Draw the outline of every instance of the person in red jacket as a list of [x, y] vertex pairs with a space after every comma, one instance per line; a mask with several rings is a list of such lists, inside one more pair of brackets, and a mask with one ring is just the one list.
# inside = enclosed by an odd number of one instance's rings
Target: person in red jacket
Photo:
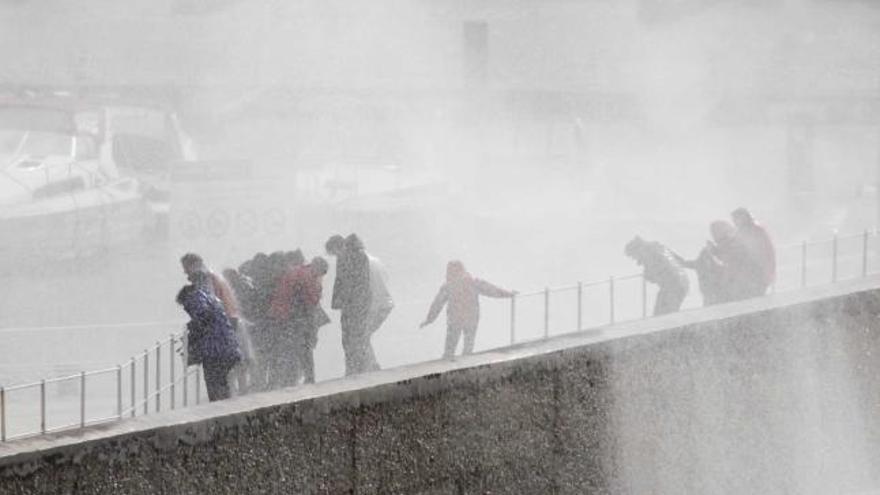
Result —
[[776, 256], [774, 244], [769, 234], [765, 228], [756, 222], [750, 212], [745, 208], [739, 208], [730, 213], [736, 228], [736, 236], [745, 246], [754, 262], [761, 268], [761, 279], [756, 292], [750, 295], [755, 296], [766, 294], [767, 288], [775, 283], [776, 273]]
[[280, 323], [286, 338], [282, 339], [290, 345], [283, 354], [289, 354], [288, 361], [293, 365], [286, 368], [289, 375], [282, 380], [286, 384], [297, 384], [302, 376], [305, 383], [315, 383], [313, 351], [317, 343], [317, 332], [322, 325], [330, 322], [320, 305], [322, 294], [322, 279], [328, 270], [328, 263], [322, 257], [316, 257], [307, 265], [301, 265], [291, 268], [282, 278], [274, 295], [270, 310], [271, 317]]
[[420, 328], [424, 328], [435, 320], [444, 306], [446, 306], [447, 326], [447, 333], [443, 358], [449, 358], [454, 356], [461, 334], [464, 333], [463, 354], [467, 355], [473, 352], [480, 311], [479, 300], [480, 295], [496, 298], [509, 298], [514, 296], [516, 292], [499, 288], [485, 281], [471, 276], [466, 270], [462, 262], [455, 260], [447, 263], [446, 282], [439, 290], [431, 306], [425, 321], [421, 323]]

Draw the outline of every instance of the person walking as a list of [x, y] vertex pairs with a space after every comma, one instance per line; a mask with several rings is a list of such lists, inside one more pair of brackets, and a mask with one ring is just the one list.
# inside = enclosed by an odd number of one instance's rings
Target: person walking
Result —
[[766, 290], [766, 272], [740, 236], [736, 232], [734, 226], [725, 221], [716, 221], [709, 226], [714, 242], [711, 246], [712, 255], [722, 264], [722, 274], [720, 288], [721, 302], [736, 301], [759, 296], [764, 294]]
[[194, 285], [190, 284], [183, 287], [178, 294], [176, 300], [190, 317], [187, 327], [188, 364], [201, 364], [210, 402], [229, 398], [230, 392], [228, 377], [230, 371], [242, 357], [231, 324], [219, 299]]
[[467, 355], [473, 352], [480, 314], [479, 295], [496, 298], [509, 298], [515, 296], [517, 292], [502, 289], [483, 280], [472, 276], [467, 272], [462, 262], [454, 259], [447, 264], [446, 275], [446, 281], [440, 288], [434, 300], [424, 321], [420, 324], [420, 328], [424, 328], [434, 322], [444, 306], [446, 307], [447, 331], [443, 358], [450, 358], [454, 356], [462, 334], [464, 334], [463, 354]]
[[[727, 266], [715, 255], [719, 239], [719, 232], [716, 227], [717, 222], [713, 222], [710, 226], [710, 235], [713, 240], [708, 240], [695, 259], [689, 261], [673, 251], [672, 254], [682, 267], [694, 270], [697, 276], [698, 286], [702, 296], [704, 307], [728, 301], [728, 292], [727, 281], [729, 277], [727, 273]], [[722, 221], [719, 223], [727, 223]]]
[[712, 254], [713, 246], [712, 241], [707, 241], [706, 246], [701, 250], [696, 258], [690, 261], [675, 253], [673, 254], [682, 267], [694, 270], [697, 276], [698, 285], [703, 301], [703, 305], [706, 306], [717, 304], [723, 301], [722, 287], [723, 277], [723, 266], [719, 260]]
[[268, 255], [260, 285], [260, 291], [265, 299], [264, 315], [260, 340], [261, 353], [266, 375], [266, 388], [271, 389], [295, 385], [298, 374], [293, 349], [294, 345], [291, 329], [289, 306], [278, 302], [278, 292], [284, 278], [297, 267], [303, 265], [304, 257], [301, 251], [298, 249], [290, 252], [276, 251]]
[[314, 351], [317, 341], [319, 328], [330, 322], [320, 305], [322, 293], [322, 280], [328, 269], [328, 264], [324, 258], [316, 257], [307, 265], [297, 266], [282, 279], [273, 308], [284, 309], [287, 314], [283, 316], [289, 323], [286, 329], [291, 337], [293, 360], [296, 366], [294, 384], [298, 384], [301, 378], [305, 383], [315, 383], [314, 358]]
[[689, 290], [689, 280], [682, 266], [670, 250], [660, 243], [655, 241], [649, 241], [637, 236], [626, 244], [624, 251], [626, 255], [635, 260], [643, 269], [643, 276], [645, 281], [658, 285], [659, 289], [655, 303], [653, 314], [655, 316], [674, 312], [679, 310]]
[[270, 384], [271, 388], [284, 387], [298, 384], [301, 377], [301, 365], [298, 361], [299, 354], [297, 350], [298, 344], [295, 334], [294, 309], [294, 283], [298, 274], [304, 266], [304, 255], [298, 250], [282, 253], [277, 257], [277, 261], [273, 271], [274, 286], [268, 312], [270, 323], [274, 337], [271, 348], [267, 349], [270, 363]]
[[[249, 371], [252, 366], [253, 360], [247, 323], [243, 320], [239, 298], [226, 277], [217, 274], [209, 269], [201, 256], [195, 253], [187, 253], [180, 260], [184, 272], [191, 283], [208, 294], [218, 298], [222, 302], [223, 309], [231, 324], [237, 341], [242, 352], [242, 357], [236, 365], [233, 371], [234, 378], [233, 382], [236, 395], [242, 395], [248, 392], [249, 386]], [[238, 274], [233, 270], [227, 270], [223, 273]]]
[[[372, 347], [371, 339], [373, 334], [380, 328], [394, 307], [394, 302], [387, 285], [387, 274], [382, 261], [365, 250], [369, 262], [370, 280], [370, 303], [366, 318], [367, 344], [365, 355], [366, 362], [365, 367], [368, 371], [381, 369]], [[325, 249], [328, 255], [339, 256], [344, 250], [346, 239], [339, 235], [333, 235], [325, 244]]]
[[751, 213], [745, 208], [738, 208], [730, 214], [736, 228], [736, 235], [746, 248], [749, 254], [760, 269], [760, 285], [756, 286], [754, 296], [764, 295], [769, 287], [775, 283], [776, 273], [776, 255], [774, 243], [766, 229], [755, 221]]
[[360, 240], [355, 233], [345, 239], [341, 250], [337, 250], [336, 272], [330, 308], [340, 310], [341, 314], [340, 320], [342, 333], [342, 344], [345, 355], [345, 376], [373, 370], [377, 368], [375, 356], [369, 338], [367, 323], [371, 301], [370, 274], [369, 259]]
[[277, 338], [273, 322], [269, 315], [269, 310], [275, 287], [275, 280], [271, 268], [268, 255], [264, 253], [258, 253], [240, 268], [241, 273], [250, 279], [252, 287], [247, 289], [250, 296], [246, 306], [250, 313], [248, 318], [252, 324], [251, 336], [254, 347], [255, 361], [251, 373], [251, 389], [258, 391], [270, 390], [270, 376], [273, 365], [272, 361], [274, 344]]

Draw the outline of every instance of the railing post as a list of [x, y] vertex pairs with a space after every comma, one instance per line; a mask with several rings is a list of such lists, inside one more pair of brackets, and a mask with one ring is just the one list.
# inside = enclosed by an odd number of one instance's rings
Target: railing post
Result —
[[579, 281], [577, 285], [577, 329], [578, 331], [582, 330], [582, 306], [583, 286], [582, 282]]
[[85, 427], [86, 405], [86, 372], [81, 370], [80, 379], [80, 387], [81, 391], [80, 398], [80, 427], [83, 428]]
[[801, 287], [805, 288], [807, 284], [807, 242], [802, 240], [801, 249]]
[[156, 345], [155, 356], [156, 356], [155, 369], [155, 399], [156, 413], [160, 412], [161, 408], [161, 343], [157, 341]]
[[197, 367], [195, 374], [195, 395], [196, 405], [200, 404], [201, 379], [201, 367]]
[[174, 361], [175, 363], [174, 354], [175, 336], [171, 333], [169, 344], [169, 359], [170, 399], [170, 407], [172, 410], [175, 409], [176, 401], [175, 392], [176, 394], [175, 385], [175, 368]]
[[136, 359], [132, 356], [130, 363], [130, 388], [131, 410], [131, 417], [136, 417]]
[[837, 282], [838, 276], [838, 234], [835, 229], [832, 241], [832, 283]]
[[42, 379], [40, 385], [40, 432], [45, 435], [46, 432], [46, 380]]
[[545, 287], [544, 294], [544, 337], [546, 340], [549, 336], [549, 310], [550, 292], [549, 288]]
[[0, 387], [0, 442], [6, 442], [6, 406], [5, 408], [6, 396], [5, 389], [2, 387]]
[[643, 274], [640, 278], [641, 280], [641, 292], [642, 314], [642, 319], [647, 318], [647, 282]]
[[182, 357], [183, 365], [182, 363], [183, 373], [183, 395], [182, 399], [184, 407], [188, 407], [188, 389], [189, 375], [188, 368], [185, 361], [186, 359], [185, 353]]
[[144, 361], [143, 386], [143, 396], [144, 402], [143, 407], [143, 411], [145, 415], [149, 413], [149, 351], [145, 349], [143, 357]]
[[615, 280], [612, 275], [609, 279], [609, 301], [610, 309], [609, 314], [610, 320], [610, 324], [615, 324]]
[[118, 419], [122, 418], [123, 399], [122, 398], [122, 365], [117, 365], [117, 415]]
[[517, 296], [515, 293], [510, 299], [510, 343], [511, 345], [515, 344], [516, 338], [516, 302]]
[[868, 270], [868, 254], [869, 234], [868, 230], [864, 230], [862, 238], [862, 277], [866, 277]]

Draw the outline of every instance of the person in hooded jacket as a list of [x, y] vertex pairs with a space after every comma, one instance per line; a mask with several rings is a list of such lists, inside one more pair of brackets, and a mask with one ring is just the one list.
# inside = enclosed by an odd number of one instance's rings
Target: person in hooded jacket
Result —
[[450, 358], [454, 356], [462, 334], [464, 334], [463, 354], [467, 355], [473, 352], [480, 314], [479, 295], [496, 298], [510, 298], [515, 296], [516, 292], [499, 288], [479, 278], [475, 278], [468, 273], [461, 261], [454, 260], [447, 263], [446, 278], [446, 283], [442, 285], [434, 299], [426, 318], [419, 326], [423, 328], [435, 321], [444, 306], [446, 307], [447, 331], [443, 358]]
[[230, 396], [228, 377], [230, 371], [241, 358], [241, 356], [232, 325], [219, 299], [191, 283], [182, 288], [178, 294], [176, 300], [190, 317], [187, 327], [187, 346], [189, 354], [189, 363], [202, 365], [207, 390], [210, 401], [222, 400]]
[[201, 256], [194, 253], [187, 253], [180, 260], [183, 270], [186, 275], [188, 280], [197, 287], [218, 298], [222, 303], [227, 316], [234, 325], [240, 317], [240, 309], [238, 301], [232, 289], [225, 279], [208, 269]]
[[[189, 281], [195, 286], [210, 295], [216, 297], [221, 301], [224, 310], [232, 325], [236, 337], [242, 349], [250, 350], [248, 331], [246, 323], [243, 319], [239, 300], [235, 291], [231, 286], [227, 278], [217, 274], [207, 267], [200, 255], [193, 253], [187, 253], [180, 259], [183, 270]], [[235, 378], [234, 382], [236, 394], [242, 394], [247, 393], [249, 386], [249, 375], [248, 370], [252, 362], [249, 352], [235, 365], [234, 374]]]
[[689, 280], [682, 266], [670, 250], [660, 243], [655, 241], [647, 241], [637, 235], [625, 247], [624, 251], [626, 255], [634, 259], [639, 265], [643, 266], [643, 276], [646, 282], [657, 284], [659, 288], [653, 312], [654, 316], [675, 312], [679, 310], [689, 290]]
[[721, 302], [737, 301], [762, 295], [766, 287], [764, 283], [764, 273], [762, 267], [752, 255], [746, 245], [737, 234], [734, 226], [725, 221], [715, 221], [709, 226], [714, 242], [710, 247], [712, 254], [722, 264], [721, 291], [720, 289]]
[[685, 259], [676, 253], [673, 253], [680, 264], [685, 268], [694, 270], [697, 276], [698, 286], [702, 296], [704, 306], [708, 306], [720, 303], [724, 301], [723, 290], [724, 265], [714, 256], [713, 251], [714, 246], [711, 241], [707, 241], [707, 245], [703, 248], [695, 259], [691, 260]]
[[351, 234], [345, 240], [343, 248], [336, 261], [336, 273], [330, 307], [341, 311], [340, 319], [342, 334], [342, 344], [345, 355], [346, 376], [379, 369], [370, 341], [370, 336], [367, 325], [372, 295], [370, 285], [370, 263], [362, 243], [356, 234]]
[[776, 256], [774, 243], [766, 229], [761, 225], [757, 223], [749, 211], [745, 208], [738, 208], [730, 214], [736, 228], [736, 235], [745, 246], [754, 261], [760, 269], [760, 283], [755, 286], [753, 296], [764, 295], [769, 287], [775, 283], [776, 273]]

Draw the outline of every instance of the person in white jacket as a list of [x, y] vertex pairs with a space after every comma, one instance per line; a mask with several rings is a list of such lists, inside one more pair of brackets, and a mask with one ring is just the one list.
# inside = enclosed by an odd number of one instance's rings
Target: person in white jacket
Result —
[[387, 318], [394, 306], [393, 300], [388, 290], [386, 282], [387, 278], [385, 269], [383, 263], [376, 257], [367, 253], [370, 267], [370, 277], [371, 301], [368, 314], [367, 327], [368, 333], [372, 335], [376, 331], [378, 330]]
[[[366, 252], [369, 262], [369, 273], [370, 301], [366, 317], [365, 327], [366, 333], [365, 337], [366, 341], [364, 353], [364, 371], [369, 371], [381, 369], [369, 342], [370, 337], [381, 327], [395, 305], [386, 284], [387, 278], [383, 263], [377, 258]], [[353, 233], [347, 240], [340, 235], [335, 235], [329, 238], [325, 245], [325, 249], [328, 255], [339, 257], [344, 251], [347, 243], [363, 244]]]

